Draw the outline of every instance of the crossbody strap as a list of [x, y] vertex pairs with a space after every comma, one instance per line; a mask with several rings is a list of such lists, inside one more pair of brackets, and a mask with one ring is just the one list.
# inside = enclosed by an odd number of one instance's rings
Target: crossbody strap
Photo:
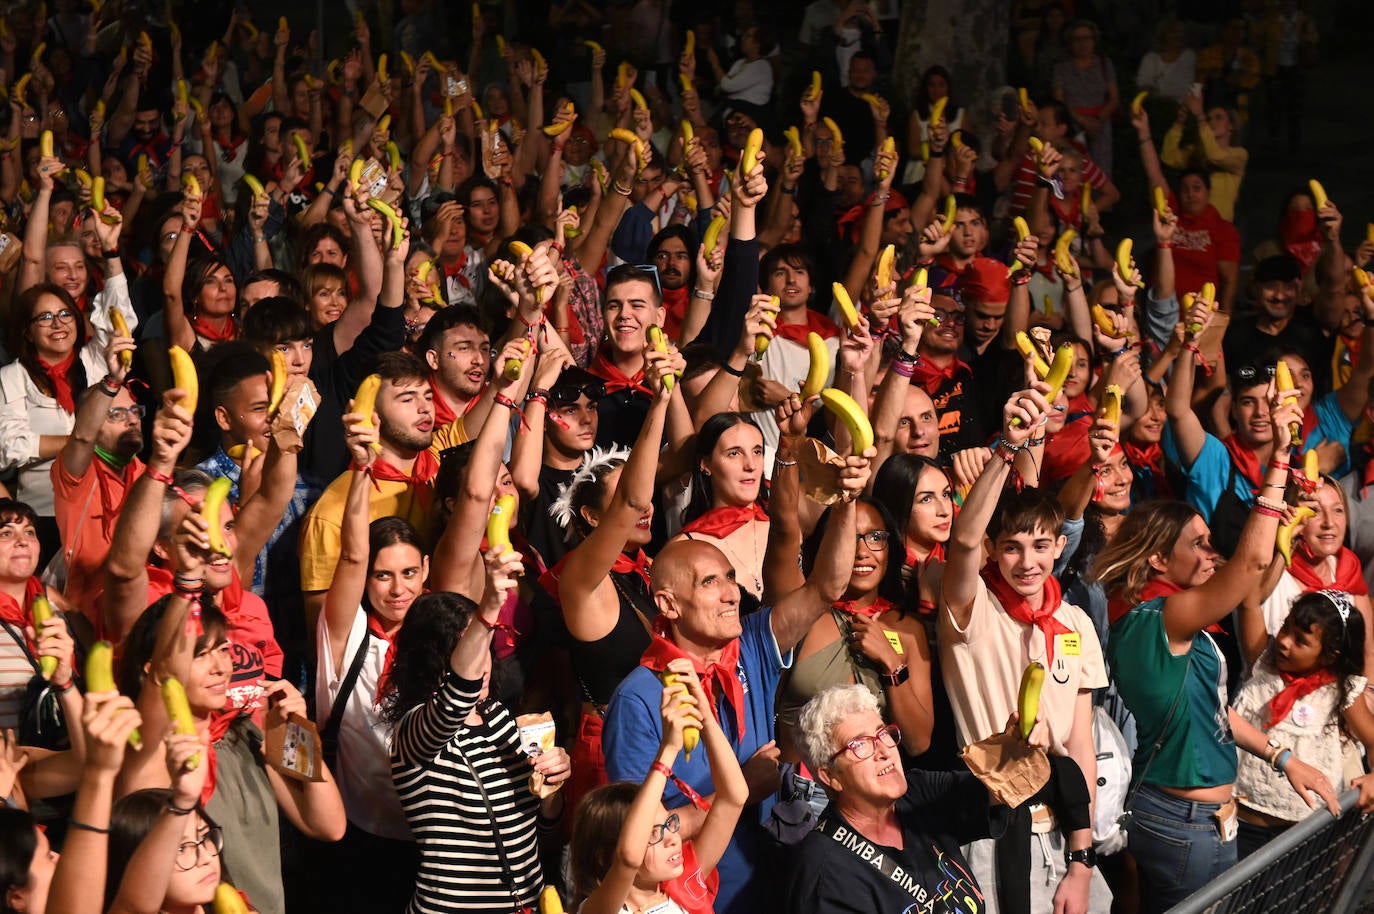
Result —
[[849, 826], [839, 815], [825, 815], [817, 825], [817, 830], [828, 837], [838, 845], [854, 854], [858, 859], [879, 871], [885, 879], [906, 892], [919, 901], [927, 897], [925, 888], [913, 879], [901, 877], [906, 871], [901, 868], [894, 856], [885, 852]]
[[1127, 795], [1123, 803], [1123, 817], [1129, 814], [1134, 800], [1150, 768], [1161, 750], [1184, 694], [1192, 661], [1192, 651], [1191, 646], [1181, 683], [1156, 741], [1152, 747], [1144, 765], [1135, 775]]
[[454, 740], [451, 745], [471, 773], [476, 784], [489, 818], [492, 823], [494, 842], [508, 890], [514, 903], [514, 911], [521, 911], [525, 909], [517, 892], [516, 877], [501, 835], [496, 813], [486, 788], [477, 769], [468, 758], [458, 741]]
[[366, 658], [371, 636], [371, 630], [365, 625], [362, 640], [331, 707], [328, 719], [320, 735], [322, 744], [336, 742], [347, 703], [355, 687]]

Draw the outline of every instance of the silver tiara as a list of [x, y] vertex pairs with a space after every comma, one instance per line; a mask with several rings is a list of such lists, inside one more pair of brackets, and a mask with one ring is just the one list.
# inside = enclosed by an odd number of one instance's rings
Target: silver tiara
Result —
[[1344, 634], [1349, 617], [1354, 610], [1353, 600], [1350, 594], [1344, 591], [1332, 589], [1324, 589], [1317, 592], [1322, 596], [1326, 598], [1334, 607], [1341, 618], [1343, 633]]
[[549, 514], [565, 531], [570, 531], [573, 517], [572, 501], [574, 493], [582, 486], [592, 484], [602, 470], [609, 470], [617, 461], [621, 464], [628, 460], [631, 452], [628, 448], [612, 446], [608, 448], [595, 447], [587, 454], [569, 482], [560, 486], [556, 500], [550, 505]]

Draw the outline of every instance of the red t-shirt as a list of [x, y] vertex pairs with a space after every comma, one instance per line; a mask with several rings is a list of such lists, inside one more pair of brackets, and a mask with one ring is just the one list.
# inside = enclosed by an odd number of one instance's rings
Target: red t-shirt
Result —
[[[1010, 215], [1024, 215], [1037, 181], [1038, 172], [1033, 154], [1027, 151], [1015, 175], [1010, 202]], [[1075, 141], [1071, 144], [1082, 155], [1083, 165], [1083, 181], [1098, 191], [1107, 185], [1108, 179], [1106, 175], [1088, 154], [1085, 147]], [[1073, 199], [1071, 208], [1075, 227], [1081, 222], [1081, 213], [1078, 199]], [[1069, 207], [1066, 207], [1064, 215], [1068, 214]]]
[[[1205, 282], [1217, 283], [1219, 275], [1218, 265], [1221, 261], [1239, 263], [1241, 250], [1240, 236], [1234, 225], [1223, 218], [1210, 204], [1197, 214], [1180, 214], [1172, 243], [1176, 287], [1180, 293], [1197, 292]], [[1171, 201], [1171, 206], [1178, 212], [1177, 204]]]
[[79, 477], [69, 474], [60, 456], [52, 462], [50, 474], [53, 486], [55, 518], [59, 527], [67, 568], [67, 579], [63, 594], [73, 608], [87, 616], [97, 632], [103, 631], [103, 622], [97, 598], [104, 585], [104, 566], [110, 549], [112, 534], [129, 487], [144, 473], [144, 464], [136, 458], [120, 472], [115, 470], [98, 457], [94, 457], [86, 473]]

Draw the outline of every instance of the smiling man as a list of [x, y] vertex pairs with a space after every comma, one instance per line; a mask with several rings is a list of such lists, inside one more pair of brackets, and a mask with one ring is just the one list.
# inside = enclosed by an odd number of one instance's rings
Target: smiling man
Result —
[[[855, 557], [856, 511], [852, 498], [861, 492], [869, 476], [868, 459], [851, 457], [841, 483], [847, 496], [828, 525], [811, 576], [801, 588], [754, 613], [740, 617], [740, 591], [731, 562], [715, 545], [697, 540], [678, 540], [663, 548], [653, 563], [651, 584], [663, 634], [655, 636], [640, 665], [622, 681], [608, 707], [602, 736], [609, 779], [641, 782], [654, 762], [662, 733], [662, 673], [673, 658], [689, 658], [700, 676], [715, 715], [735, 750], [750, 788], [750, 804], [756, 815], [743, 815], [718, 868], [720, 886], [715, 907], [722, 914], [751, 914], [763, 908], [767, 874], [757, 866], [762, 823], [769, 813], [779, 780], [774, 731], [774, 698], [782, 670], [791, 665], [790, 653], [816, 619], [844, 593]], [[673, 782], [662, 801], [680, 816], [683, 840], [695, 837], [705, 818], [698, 801], [679, 788], [685, 783], [694, 794], [711, 792], [711, 774], [705, 751], [676, 763]]]
[[648, 412], [651, 396], [644, 379], [644, 350], [648, 326], [663, 324], [665, 314], [655, 274], [634, 265], [620, 265], [607, 274], [602, 310], [607, 336], [598, 349], [589, 371], [605, 382], [606, 394], [598, 401], [599, 423], [596, 445], [629, 447], [635, 440]]
[[966, 312], [959, 293], [949, 290], [939, 290], [932, 296], [932, 304], [939, 324], [922, 333], [918, 348], [919, 361], [914, 364], [911, 383], [922, 388], [931, 398], [939, 416], [940, 456], [946, 463], [955, 451], [985, 443], [986, 439], [975, 406], [974, 374], [969, 366], [958, 357], [966, 320]]
[[[1108, 685], [1100, 643], [1090, 617], [1079, 608], [1063, 602], [1059, 583], [1051, 572], [1064, 547], [1064, 512], [1055, 498], [1038, 489], [1004, 492], [1016, 454], [1034, 434], [1040, 435], [1047, 404], [1039, 394], [1023, 390], [1005, 404], [1001, 440], [968, 495], [952, 529], [939, 602], [938, 638], [941, 666], [961, 746], [1001, 733], [1016, 707], [1021, 677], [1030, 662], [1040, 662], [1047, 670], [1040, 699], [1040, 719], [1048, 726], [1049, 752], [1075, 760], [1092, 792], [1096, 781], [1096, 757], [1092, 733], [1092, 690]], [[1030, 816], [1018, 808], [1006, 835], [997, 841], [995, 865], [990, 841], [975, 843], [968, 856], [981, 883], [989, 886], [996, 866], [1000, 911], [1049, 910], [1043, 902], [1029, 906], [1032, 886], [1045, 881], [1030, 874]], [[1088, 853], [1070, 863], [1059, 890], [1082, 901], [1074, 910], [1085, 910], [1095, 857], [1091, 856], [1091, 828], [1066, 834], [1068, 850]]]
[[485, 388], [491, 363], [491, 345], [480, 315], [474, 307], [459, 305], [442, 309], [431, 318], [417, 348], [431, 370], [430, 383], [432, 389], [435, 421], [440, 424], [446, 424], [465, 414]]

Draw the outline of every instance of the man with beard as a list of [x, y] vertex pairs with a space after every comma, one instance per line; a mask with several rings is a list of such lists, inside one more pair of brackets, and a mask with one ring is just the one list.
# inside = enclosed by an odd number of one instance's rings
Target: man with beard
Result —
[[60, 532], [66, 581], [63, 593], [71, 606], [85, 614], [94, 628], [99, 629], [99, 615], [93, 598], [98, 594], [114, 528], [129, 489], [145, 470], [137, 455], [143, 446], [141, 421], [145, 411], [123, 384], [128, 372], [119, 355], [136, 350], [132, 338], [114, 337], [108, 349], [106, 378], [85, 390], [76, 413], [73, 430], [51, 468], [55, 515]]
[[[455, 305], [441, 310], [430, 319], [416, 349], [431, 369], [429, 381], [433, 396], [434, 419], [436, 424], [446, 425], [461, 416], [466, 417], [486, 386], [492, 359], [490, 342], [477, 309], [469, 306]], [[471, 428], [479, 430], [483, 416], [473, 415]]]
[[919, 342], [919, 360], [912, 365], [912, 384], [919, 386], [929, 395], [940, 417], [940, 461], [947, 464], [955, 451], [987, 443], [975, 405], [975, 388], [973, 370], [957, 356], [966, 320], [964, 304], [957, 290], [935, 290], [931, 303], [940, 324], [923, 332]]
[[664, 330], [668, 337], [680, 345], [690, 342], [680, 336], [695, 286], [691, 285], [695, 278], [695, 259], [697, 244], [691, 231], [683, 225], [669, 225], [651, 238], [647, 251], [648, 262], [657, 268], [664, 309]]
[[[151, 92], [143, 92], [138, 95], [137, 108], [133, 113], [131, 121], [125, 121], [118, 109], [111, 118], [108, 131], [110, 145], [117, 143], [116, 154], [131, 175], [137, 172], [139, 155], [145, 155], [156, 186], [160, 186], [165, 182], [167, 165], [172, 151], [172, 140], [164, 131], [162, 111], [172, 109], [168, 100], [158, 98]], [[116, 133], [120, 125], [127, 125], [127, 133]]]

